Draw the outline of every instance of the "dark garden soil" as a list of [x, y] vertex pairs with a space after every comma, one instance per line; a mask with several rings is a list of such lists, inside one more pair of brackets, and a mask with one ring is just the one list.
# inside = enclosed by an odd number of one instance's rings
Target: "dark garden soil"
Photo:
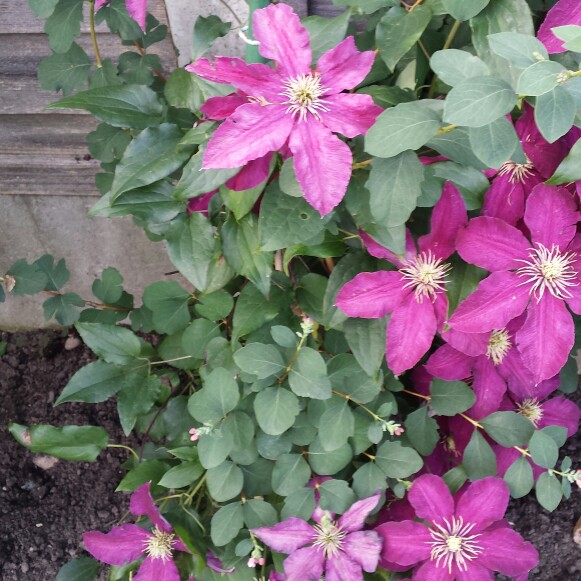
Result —
[[[60, 460], [50, 468], [50, 458], [32, 455], [17, 444], [6, 430], [9, 421], [25, 424], [48, 423], [58, 426], [68, 424], [103, 426], [109, 433], [112, 441], [123, 442], [123, 435], [118, 425], [114, 402], [96, 405], [68, 404], [53, 409], [52, 403], [75, 371], [92, 359], [92, 355], [82, 344], [70, 350], [65, 348], [67, 332], [44, 331], [12, 334], [0, 332], [0, 341], [7, 341], [6, 353], [0, 357], [0, 538], [0, 581], [53, 580], [59, 568], [74, 556], [82, 554], [81, 538], [83, 532], [92, 529], [107, 530], [123, 517], [128, 507], [128, 495], [113, 492], [124, 473], [120, 466], [126, 456], [123, 451], [104, 451], [96, 463], [71, 463]], [[540, 508], [532, 496], [512, 503], [507, 517], [523, 536], [534, 543], [541, 555], [540, 565], [529, 578], [535, 581], [581, 580], [581, 548], [572, 541], [572, 530], [581, 513], [581, 491], [574, 487], [572, 498], [550, 514]], [[574, 467], [581, 467], [581, 435], [568, 442], [565, 452], [572, 457]], [[580, 404], [580, 393], [573, 396]]]

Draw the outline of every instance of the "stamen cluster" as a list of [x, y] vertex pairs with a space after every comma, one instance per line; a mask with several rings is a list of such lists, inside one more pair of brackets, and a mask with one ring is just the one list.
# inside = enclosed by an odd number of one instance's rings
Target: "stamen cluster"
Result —
[[493, 332], [488, 342], [486, 356], [493, 361], [494, 365], [498, 365], [501, 364], [504, 358], [512, 346], [509, 334], [506, 329], [501, 329]]
[[446, 277], [452, 265], [443, 262], [442, 258], [436, 258], [431, 251], [420, 253], [415, 257], [407, 261], [400, 271], [406, 281], [403, 288], [413, 288], [416, 300], [421, 303], [424, 297], [428, 297], [433, 302], [436, 298], [438, 292], [445, 292], [444, 285], [447, 281]]
[[175, 543], [175, 534], [162, 531], [156, 527], [152, 532], [152, 535], [145, 540], [144, 543], [145, 552], [153, 559], [160, 559], [164, 561], [172, 559], [172, 548]]
[[287, 79], [284, 83], [285, 91], [279, 94], [289, 99], [283, 103], [288, 105], [285, 113], [290, 113], [293, 118], [298, 115], [299, 121], [303, 121], [307, 118], [307, 114], [311, 113], [316, 119], [320, 120], [320, 111], [326, 112], [330, 109], [326, 106], [329, 102], [320, 98], [329, 90], [321, 84], [321, 79], [319, 73], [306, 73], [293, 78]]

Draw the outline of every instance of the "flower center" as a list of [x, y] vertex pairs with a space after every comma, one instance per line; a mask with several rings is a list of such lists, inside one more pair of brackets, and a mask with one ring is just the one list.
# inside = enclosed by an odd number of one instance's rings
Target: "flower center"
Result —
[[314, 540], [313, 545], [322, 549], [326, 557], [334, 556], [339, 552], [343, 550], [343, 541], [347, 533], [336, 526], [334, 522], [324, 516], [320, 524], [314, 526], [316, 533]]
[[523, 400], [519, 403], [517, 403], [518, 411], [517, 413], [521, 415], [531, 421], [536, 428], [543, 415], [543, 410], [541, 406], [539, 401], [535, 398], [528, 398]]
[[294, 117], [298, 115], [300, 121], [306, 120], [307, 113], [311, 113], [316, 119], [320, 120], [320, 116], [319, 111], [330, 111], [326, 105], [329, 102], [320, 98], [329, 90], [321, 84], [320, 74], [316, 73], [307, 73], [294, 78], [287, 79], [284, 83], [285, 90], [279, 94], [289, 99], [283, 103], [289, 105], [285, 112], [290, 114]]
[[563, 299], [572, 297], [568, 287], [578, 286], [578, 283], [574, 282], [578, 274], [572, 265], [576, 259], [576, 252], [561, 253], [560, 248], [554, 244], [550, 250], [538, 242], [538, 248], [530, 248], [529, 260], [517, 259], [518, 262], [522, 262], [526, 265], [516, 270], [517, 275], [526, 278], [520, 285], [532, 283], [530, 293], [535, 295], [537, 302], [541, 300], [546, 290], [556, 298]]
[[156, 527], [152, 532], [151, 536], [146, 540], [144, 541], [145, 551], [152, 559], [162, 559], [163, 562], [172, 558], [172, 548], [175, 543], [174, 534], [162, 531]]
[[506, 329], [502, 329], [493, 332], [489, 340], [487, 348], [486, 356], [493, 361], [494, 365], [499, 365], [502, 361], [510, 349], [512, 345], [510, 340], [508, 331]]
[[400, 272], [407, 281], [403, 288], [413, 288], [416, 300], [421, 303], [424, 297], [428, 297], [434, 301], [438, 292], [442, 292], [446, 289], [442, 286], [447, 282], [446, 277], [451, 267], [451, 264], [442, 264], [442, 258], [436, 258], [429, 250], [427, 253], [423, 252], [405, 263]]
[[498, 175], [510, 174], [509, 181], [511, 183], [524, 183], [524, 180], [532, 174], [533, 165], [528, 158], [524, 164], [519, 164], [512, 161], [508, 161], [503, 164], [498, 171]]
[[444, 525], [433, 523], [433, 528], [429, 529], [433, 541], [427, 543], [432, 547], [430, 554], [430, 560], [435, 560], [439, 568], [441, 562], [448, 570], [451, 575], [452, 572], [452, 566], [455, 565], [462, 571], [466, 571], [468, 562], [476, 558], [483, 550], [474, 540], [481, 534], [469, 535], [475, 525], [470, 523], [464, 524], [462, 517], [457, 518], [453, 516], [451, 522], [444, 518]]

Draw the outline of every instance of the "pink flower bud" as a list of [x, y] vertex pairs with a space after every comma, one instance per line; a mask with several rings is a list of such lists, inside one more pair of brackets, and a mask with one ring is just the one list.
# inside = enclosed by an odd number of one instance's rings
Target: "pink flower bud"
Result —
[[255, 568], [259, 561], [254, 558], [252, 556], [248, 561], [247, 563], [248, 567]]

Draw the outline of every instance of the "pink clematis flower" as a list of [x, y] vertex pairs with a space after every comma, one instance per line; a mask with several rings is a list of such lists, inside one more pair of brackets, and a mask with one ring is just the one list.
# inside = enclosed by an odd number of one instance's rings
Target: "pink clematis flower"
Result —
[[382, 561], [395, 562], [403, 566], [414, 567], [411, 581], [493, 581], [493, 571], [510, 576], [526, 575], [538, 563], [538, 554], [534, 547], [513, 530], [502, 520], [509, 501], [509, 487], [500, 479], [488, 477], [473, 483], [453, 497], [442, 478], [427, 474], [415, 480], [408, 494], [409, 501], [415, 510], [416, 516], [427, 524], [410, 520], [383, 523], [376, 529], [383, 539]]
[[[275, 61], [275, 69], [263, 64], [247, 64], [239, 58], [217, 57], [213, 63], [202, 58], [187, 66], [187, 70], [207, 80], [235, 86], [247, 101], [238, 105], [211, 137], [204, 155], [203, 168], [230, 168], [239, 167], [288, 146], [293, 156], [296, 175], [307, 201], [322, 215], [328, 214], [344, 197], [351, 173], [352, 153], [348, 145], [335, 136], [335, 131], [349, 138], [366, 133], [382, 110], [369, 95], [342, 93], [358, 85], [371, 69], [375, 56], [373, 51], [358, 52], [352, 36], [347, 38], [320, 58], [315, 71], [311, 67], [312, 56], [308, 32], [289, 6], [279, 3], [254, 12], [253, 29], [262, 56]], [[206, 109], [216, 110], [226, 98], [235, 105], [235, 97], [214, 97]]]
[[[128, 12], [132, 19], [138, 23], [141, 29], [145, 31], [145, 25], [147, 10], [147, 0], [126, 0], [126, 7]], [[96, 0], [95, 5], [95, 12], [108, 2], [108, 0]]]
[[504, 328], [508, 322], [526, 310], [527, 316], [523, 326], [516, 332], [516, 344], [525, 365], [532, 373], [535, 384], [550, 378], [558, 373], [565, 364], [574, 342], [574, 324], [565, 304], [575, 313], [581, 313], [581, 266], [579, 253], [581, 238], [576, 232], [579, 215], [576, 199], [565, 189], [542, 184], [535, 187], [528, 199], [524, 221], [531, 234], [531, 244], [519, 230], [496, 218], [482, 217], [473, 219], [458, 237], [457, 248], [460, 255], [465, 261], [489, 270], [492, 274], [482, 281], [474, 292], [462, 302], [448, 322], [450, 328], [467, 333], [481, 333]]
[[542, 42], [550, 54], [566, 52], [566, 50], [563, 45], [564, 41], [556, 37], [550, 29], [565, 25], [576, 25], [581, 26], [581, 3], [577, 0], [559, 0], [547, 14], [542, 24], [539, 29], [537, 36], [538, 40]]
[[174, 550], [189, 552], [181, 540], [177, 537], [168, 521], [161, 515], [150, 494], [150, 483], [146, 483], [138, 488], [132, 495], [130, 502], [130, 510], [132, 514], [147, 516], [155, 526], [152, 532], [148, 531], [134, 524], [123, 525], [115, 527], [108, 533], [104, 533], [97, 531], [86, 532], [83, 536], [83, 542], [88, 552], [98, 560], [110, 565], [123, 566], [145, 556], [134, 581], [180, 581], [180, 575], [173, 559]]
[[420, 237], [418, 241], [419, 253], [415, 250], [415, 245], [408, 231], [405, 258], [399, 257], [376, 243], [364, 233], [362, 237], [371, 255], [388, 260], [397, 266], [399, 270], [357, 274], [355, 278], [342, 287], [336, 298], [336, 305], [350, 317], [379, 318], [392, 312], [387, 331], [386, 355], [388, 366], [396, 376], [414, 366], [428, 350], [437, 331], [442, 325], [447, 313], [448, 303], [444, 286], [450, 265], [442, 262], [454, 252], [456, 235], [467, 220], [465, 205], [456, 187], [448, 182], [444, 187], [441, 198], [433, 209], [430, 234]]
[[299, 518], [291, 517], [271, 527], [261, 527], [252, 531], [254, 535], [277, 552], [289, 554], [283, 564], [287, 581], [318, 581], [324, 573], [326, 581], [363, 581], [362, 569], [370, 573], [376, 570], [381, 549], [381, 539], [375, 531], [363, 530], [364, 521], [377, 505], [380, 493], [354, 503], [348, 511], [334, 522], [329, 515], [314, 526]]

